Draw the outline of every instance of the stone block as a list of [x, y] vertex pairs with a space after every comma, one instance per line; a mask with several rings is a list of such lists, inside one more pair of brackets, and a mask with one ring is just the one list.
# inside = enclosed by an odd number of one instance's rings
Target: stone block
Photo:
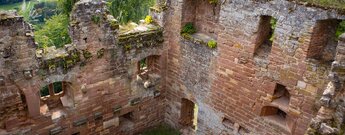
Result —
[[135, 98], [130, 101], [130, 105], [133, 106], [139, 104], [141, 100], [141, 98]]
[[83, 117], [73, 122], [73, 126], [78, 127], [76, 126], [81, 126], [87, 123], [88, 121], [89, 120], [85, 117]]
[[23, 73], [25, 78], [27, 79], [31, 79], [33, 76], [32, 70], [24, 70]]
[[55, 128], [54, 128], [49, 131], [50, 135], [56, 135], [62, 132], [63, 130], [64, 129], [60, 126]]
[[0, 77], [0, 86], [4, 86], [5, 84], [5, 77], [1, 76]]
[[297, 88], [304, 89], [306, 88], [307, 84], [303, 81], [298, 81], [297, 84]]
[[153, 95], [155, 96], [153, 97], [159, 97], [161, 94], [161, 92], [157, 90], [158, 91], [154, 91]]
[[111, 119], [107, 121], [103, 122], [103, 128], [106, 129], [112, 126], [116, 126], [115, 127], [119, 126], [119, 118], [117, 117], [112, 119]]
[[116, 106], [114, 106], [113, 109], [113, 113], [118, 113], [122, 110], [122, 106], [118, 105]]
[[97, 120], [99, 120], [103, 118], [103, 113], [101, 112], [96, 112], [94, 115], [94, 119]]

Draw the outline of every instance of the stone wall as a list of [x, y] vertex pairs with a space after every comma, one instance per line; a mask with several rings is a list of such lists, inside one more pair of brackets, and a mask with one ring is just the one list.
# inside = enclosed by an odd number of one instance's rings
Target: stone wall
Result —
[[[17, 133], [38, 134], [134, 134], [164, 122], [180, 130], [183, 134], [214, 135], [241, 134], [269, 135], [286, 134], [301, 135], [306, 133], [313, 134], [327, 134], [343, 132], [343, 78], [342, 48], [344, 40], [343, 36], [336, 42], [334, 33], [335, 25], [345, 17], [334, 10], [328, 10], [283, 0], [262, 1], [242, 0], [222, 0], [213, 5], [207, 0], [159, 0], [157, 5], [151, 9], [151, 14], [159, 26], [152, 24], [140, 24], [132, 30], [124, 32], [119, 30], [119, 24], [107, 11], [105, 3], [97, 0], [80, 0], [75, 6], [71, 16], [70, 31], [73, 43], [62, 48], [49, 48], [36, 51], [29, 25], [24, 22], [22, 18], [15, 15], [1, 14], [0, 25], [0, 51], [2, 56], [0, 66], [0, 86], [2, 102], [0, 108], [0, 133], [7, 134]], [[40, 97], [40, 89], [45, 86], [51, 87], [53, 82], [61, 82], [68, 85], [61, 95], [55, 93], [46, 97]], [[278, 20], [273, 32], [272, 45], [259, 52], [260, 45], [270, 38], [269, 30], [273, 27], [268, 18], [274, 18]], [[198, 32], [189, 36], [181, 36], [181, 29], [189, 21], [195, 25]], [[53, 97], [59, 108], [51, 108], [45, 100]], [[216, 40], [218, 47], [212, 48], [207, 46], [209, 40]], [[265, 57], [257, 57], [259, 53], [264, 53]], [[197, 118], [193, 121], [185, 122], [191, 118]]]
[[[182, 98], [188, 99], [199, 105], [198, 126], [196, 134], [289, 134], [301, 135], [305, 133], [312, 118], [316, 116], [319, 106], [317, 102], [328, 82], [327, 76], [331, 68], [330, 62], [326, 62], [319, 59], [312, 59], [307, 57], [308, 51], [314, 52], [311, 44], [318, 21], [332, 19], [344, 20], [344, 16], [335, 11], [306, 6], [283, 0], [263, 1], [239, 0], [221, 1], [219, 20], [216, 26], [205, 21], [203, 27], [217, 31], [217, 37], [218, 47], [214, 50], [190, 41], [186, 44], [185, 40], [180, 34], [181, 29], [185, 23], [185, 18], [194, 18], [189, 14], [185, 13], [183, 9], [192, 9], [193, 5], [203, 5], [205, 1], [196, 1], [192, 4], [187, 0], [169, 1], [169, 14], [166, 26], [170, 49], [169, 51], [167, 91], [168, 106], [166, 116], [166, 121], [178, 128], [186, 128], [179, 123], [181, 103]], [[270, 16], [278, 20], [275, 28], [272, 48], [268, 52], [268, 59], [261, 59], [254, 56], [257, 47], [258, 37], [262, 36], [259, 28], [261, 16]], [[276, 94], [279, 90], [278, 86], [283, 86], [289, 94], [286, 98], [281, 100]], [[278, 112], [264, 113], [265, 107], [277, 108]], [[196, 12], [192, 15], [199, 16], [205, 12]], [[333, 54], [335, 54], [335, 49], [329, 49]], [[208, 71], [206, 77], [202, 72]], [[275, 116], [270, 115], [266, 117], [269, 113], [276, 114]], [[208, 9], [209, 14], [213, 9]], [[184, 74], [187, 70], [188, 74]]]
[[0, 97], [1, 101], [0, 106], [0, 129], [10, 129], [19, 125], [24, 124], [27, 116], [27, 110], [24, 93], [25, 93], [15, 82], [20, 80], [26, 81], [32, 77], [32, 70], [37, 68], [37, 63], [34, 56], [35, 54], [35, 46], [33, 38], [33, 34], [31, 31], [31, 26], [25, 22], [22, 17], [17, 16], [14, 12], [9, 12], [7, 13], [1, 13], [0, 16], [0, 57]]
[[[133, 134], [142, 131], [147, 128], [161, 124], [164, 119], [164, 112], [165, 104], [163, 96], [165, 77], [164, 79], [167, 47], [163, 46], [162, 31], [159, 26], [155, 30], [149, 29], [145, 31], [135, 32], [119, 35], [119, 25], [113, 17], [109, 15], [104, 2], [96, 0], [81, 0], [75, 5], [71, 15], [70, 28], [70, 35], [73, 43], [62, 48], [53, 47], [36, 50], [29, 25], [24, 22], [23, 18], [5, 13], [1, 17], [0, 26], [1, 42], [1, 62], [9, 62], [10, 65], [1, 63], [1, 101], [1, 111], [0, 134], [122, 134]], [[138, 64], [140, 60], [152, 56], [152, 71], [147, 72], [148, 78], [138, 80]], [[63, 88], [62, 95], [54, 93], [49, 96], [40, 97], [40, 89], [47, 85], [51, 93], [51, 85], [56, 82], [61, 82], [68, 86]], [[144, 45], [140, 46], [141, 41], [145, 41]], [[129, 48], [125, 46], [134, 46]]]

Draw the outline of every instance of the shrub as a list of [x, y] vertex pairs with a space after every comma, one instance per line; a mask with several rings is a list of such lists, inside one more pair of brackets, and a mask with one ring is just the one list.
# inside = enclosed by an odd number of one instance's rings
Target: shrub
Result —
[[210, 42], [209, 40], [207, 44], [209, 48], [216, 48], [217, 46], [217, 42], [214, 40], [210, 40]]
[[62, 47], [66, 44], [72, 43], [68, 33], [68, 29], [69, 19], [66, 15], [62, 14], [58, 14], [60, 15], [56, 15], [49, 19], [41, 29], [37, 31], [35, 31], [35, 41], [37, 41], [39, 46], [37, 47], [41, 48], [53, 46], [57, 46], [55, 47], [58, 48]]
[[192, 34], [196, 33], [196, 30], [193, 24], [193, 23], [190, 22], [186, 24], [182, 29], [181, 34], [185, 34], [184, 33], [188, 34]]

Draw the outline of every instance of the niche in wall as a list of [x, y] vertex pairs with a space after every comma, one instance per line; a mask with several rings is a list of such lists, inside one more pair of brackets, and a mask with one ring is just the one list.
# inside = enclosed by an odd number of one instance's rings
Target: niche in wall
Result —
[[274, 124], [279, 126], [288, 132], [291, 133], [291, 131], [293, 127], [294, 123], [292, 122], [294, 121], [286, 112], [282, 110], [277, 107], [271, 106], [266, 106], [262, 108], [260, 116], [264, 117], [267, 120]]
[[220, 9], [220, 4], [212, 4], [207, 0], [183, 0], [182, 25], [183, 26], [189, 22], [193, 23], [194, 26], [199, 34], [206, 35], [215, 39], [217, 38], [217, 32], [216, 28], [218, 21]]
[[233, 131], [235, 127], [235, 123], [229, 119], [227, 118], [223, 118], [222, 123], [226, 128], [232, 131]]
[[285, 86], [280, 84], [276, 84], [276, 85], [273, 96], [272, 103], [273, 104], [277, 106], [283, 110], [287, 111], [289, 107], [290, 99], [290, 94], [286, 87]]

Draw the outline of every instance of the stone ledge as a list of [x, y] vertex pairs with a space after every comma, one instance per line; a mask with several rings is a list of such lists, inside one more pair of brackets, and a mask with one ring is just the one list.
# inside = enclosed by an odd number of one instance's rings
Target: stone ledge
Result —
[[[193, 43], [196, 44], [204, 45], [208, 47], [208, 42], [211, 41], [215, 41], [217, 40], [203, 33], [196, 33], [191, 35], [186, 33], [185, 33], [181, 34], [181, 35], [185, 41], [188, 41]], [[213, 49], [212, 47], [211, 49]]]

